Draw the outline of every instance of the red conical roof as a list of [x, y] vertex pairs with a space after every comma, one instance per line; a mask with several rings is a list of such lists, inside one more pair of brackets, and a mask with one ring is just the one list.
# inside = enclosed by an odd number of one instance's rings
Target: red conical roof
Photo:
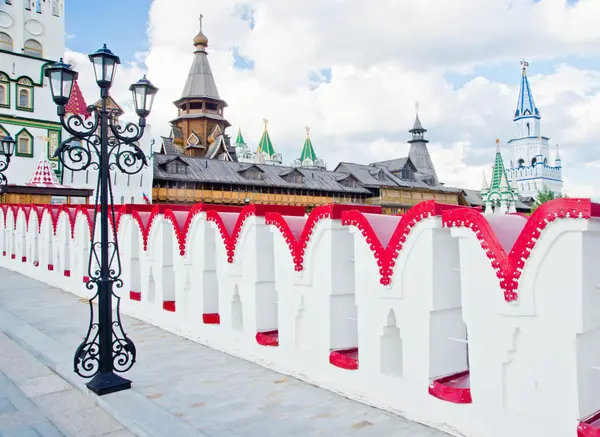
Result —
[[84, 118], [88, 118], [91, 114], [87, 110], [87, 105], [79, 87], [76, 79], [73, 84], [72, 90], [69, 102], [65, 105], [65, 110], [67, 114], [78, 115]]

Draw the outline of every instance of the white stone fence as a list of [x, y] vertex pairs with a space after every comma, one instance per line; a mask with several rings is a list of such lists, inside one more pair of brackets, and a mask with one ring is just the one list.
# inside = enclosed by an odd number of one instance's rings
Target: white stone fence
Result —
[[[588, 199], [561, 199], [541, 205], [529, 218], [519, 214], [485, 215], [474, 209], [423, 201], [401, 216], [380, 215], [380, 207], [349, 205], [320, 206], [306, 216], [300, 207], [249, 205], [243, 208], [208, 205], [128, 205], [118, 209], [115, 219], [124, 287], [118, 290], [122, 312], [209, 346], [449, 432], [455, 436], [484, 437], [531, 436], [600, 437], [600, 207]], [[92, 297], [85, 284], [89, 279], [88, 261], [95, 210], [93, 206], [3, 205], [0, 209], [0, 249], [0, 265], [83, 297]]]

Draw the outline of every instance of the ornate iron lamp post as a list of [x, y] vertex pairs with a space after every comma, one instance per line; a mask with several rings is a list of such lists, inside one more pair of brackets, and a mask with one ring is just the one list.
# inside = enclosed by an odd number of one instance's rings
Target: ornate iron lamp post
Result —
[[[86, 109], [94, 116], [86, 120], [77, 114], [65, 119], [65, 106], [69, 100], [73, 83], [79, 74], [61, 60], [48, 68], [45, 73], [49, 80], [53, 97], [62, 126], [72, 136], [61, 143], [55, 154], [65, 167], [73, 171], [98, 170], [98, 179], [95, 198], [96, 213], [94, 217], [88, 267], [89, 280], [85, 287], [96, 292], [89, 301], [90, 311], [90, 322], [85, 338], [76, 351], [74, 358], [74, 372], [85, 378], [93, 378], [86, 386], [96, 394], [101, 395], [131, 388], [131, 381], [116, 374], [129, 370], [136, 361], [136, 348], [124, 332], [121, 322], [119, 307], [120, 298], [114, 293], [113, 287], [122, 288], [121, 272], [110, 171], [118, 171], [128, 174], [136, 174], [147, 165], [146, 155], [135, 143], [142, 138], [154, 97], [158, 90], [145, 77], [130, 87], [139, 121], [138, 125], [131, 123], [121, 126], [117, 124], [114, 111], [107, 108], [107, 100], [119, 59], [105, 46], [89, 56], [94, 68], [96, 81], [100, 89], [101, 108], [91, 106]], [[100, 237], [97, 241], [98, 208], [99, 216]], [[113, 297], [115, 301], [115, 320], [113, 320]], [[98, 301], [97, 310], [91, 303]]]
[[10, 136], [6, 136], [0, 140], [1, 147], [0, 152], [0, 186], [6, 186], [8, 181], [4, 173], [8, 169], [10, 162], [10, 160], [14, 152], [16, 141]]

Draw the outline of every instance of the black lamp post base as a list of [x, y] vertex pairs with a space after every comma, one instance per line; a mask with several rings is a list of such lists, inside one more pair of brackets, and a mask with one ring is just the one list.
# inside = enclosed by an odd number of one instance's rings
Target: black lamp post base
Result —
[[124, 390], [131, 389], [131, 381], [121, 377], [113, 373], [98, 373], [90, 382], [86, 384], [91, 391], [100, 396]]

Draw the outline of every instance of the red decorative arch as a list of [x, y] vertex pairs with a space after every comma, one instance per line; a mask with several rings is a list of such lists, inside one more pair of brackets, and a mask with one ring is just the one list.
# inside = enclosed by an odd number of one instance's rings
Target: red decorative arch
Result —
[[314, 208], [308, 217], [288, 217], [276, 212], [266, 213], [265, 218], [266, 224], [271, 224], [278, 228], [285, 240], [291, 253], [293, 259], [295, 271], [302, 271], [304, 267], [304, 259], [305, 251], [314, 229], [321, 219], [340, 219], [344, 211], [354, 210], [364, 213], [381, 214], [381, 207], [375, 206], [365, 206], [333, 204]]
[[19, 210], [23, 211], [23, 212], [25, 216], [25, 228], [27, 232], [29, 229], [29, 218], [32, 208], [32, 206], [30, 205], [19, 205]]
[[304, 207], [270, 205], [246, 205], [239, 213], [235, 212], [220, 212], [214, 209], [207, 210], [207, 220], [215, 223], [218, 228], [227, 252], [227, 259], [228, 263], [233, 263], [238, 238], [242, 229], [243, 225], [248, 217], [255, 216], [263, 217], [270, 212], [277, 212], [283, 215], [294, 216], [300, 216], [304, 215]]
[[13, 229], [16, 230], [17, 220], [18, 212], [20, 209], [20, 205], [16, 204], [12, 204], [8, 206], [10, 207], [8, 208], [12, 211], [13, 217]]
[[67, 217], [70, 228], [70, 232], [71, 238], [72, 240], [74, 238], [75, 228], [75, 224], [77, 213], [79, 208], [77, 206], [67, 205], [63, 205], [63, 210]]
[[132, 210], [131, 213], [132, 217], [138, 225], [142, 236], [143, 242], [143, 250], [146, 251], [148, 244], [148, 240], [151, 228], [155, 218], [159, 212], [159, 207], [155, 207], [150, 210]]
[[600, 205], [591, 203], [590, 199], [558, 199], [540, 205], [528, 219], [516, 239], [508, 255], [500, 243], [492, 227], [483, 214], [466, 208], [446, 211], [443, 214], [443, 224], [447, 227], [467, 227], [473, 230], [480, 242], [482, 248], [486, 253], [497, 276], [507, 302], [513, 301], [518, 298], [518, 282], [525, 264], [542, 231], [554, 220], [568, 218], [579, 218], [588, 219], [592, 217], [600, 217]]
[[[390, 216], [386, 223], [375, 224], [369, 221], [369, 217], [358, 211], [347, 211], [342, 214], [342, 221], [343, 225], [355, 226], [359, 229], [373, 252], [379, 268], [381, 285], [390, 285], [396, 260], [409, 232], [417, 223], [426, 218], [441, 215], [443, 211], [453, 209], [468, 209], [454, 205], [440, 204], [433, 201], [425, 201], [414, 206], [401, 216]], [[386, 240], [390, 230], [389, 225], [393, 218], [397, 219], [396, 226], [387, 243], [385, 248], [382, 243], [382, 239]]]
[[[63, 210], [62, 205], [45, 205], [43, 210], [46, 210], [50, 216], [53, 230], [53, 234], [56, 235], [57, 230], [58, 220], [60, 213]], [[40, 227], [41, 225], [41, 219], [40, 221]]]
[[[92, 233], [94, 217], [96, 209], [94, 205], [78, 205], [76, 212], [75, 219], [76, 221], [77, 215], [82, 214], [86, 221], [88, 225], [88, 231], [91, 240], [92, 238]], [[73, 227], [73, 233], [74, 231], [74, 225]]]

